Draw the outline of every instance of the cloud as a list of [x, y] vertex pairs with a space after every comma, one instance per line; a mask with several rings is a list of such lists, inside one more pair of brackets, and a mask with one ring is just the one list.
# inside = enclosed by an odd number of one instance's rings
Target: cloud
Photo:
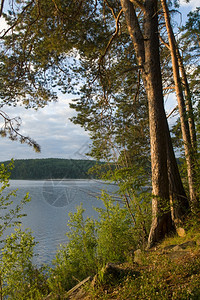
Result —
[[1, 17], [0, 20], [0, 35], [2, 35], [5, 31], [5, 30], [9, 28], [9, 26], [8, 26], [6, 21], [5, 18]]
[[24, 135], [29, 136], [36, 141], [40, 145], [42, 150], [40, 154], [34, 152], [32, 148], [25, 144], [21, 144], [18, 142], [13, 142], [6, 138], [1, 138], [0, 142], [1, 144], [1, 154], [0, 161], [10, 160], [13, 156], [15, 159], [30, 158], [46, 158], [50, 157], [61, 158], [84, 158], [82, 157], [77, 157], [78, 152], [82, 153], [82, 149], [85, 144], [89, 144], [89, 137], [82, 127], [72, 124], [72, 122], [68, 119], [76, 113], [69, 107], [70, 98], [62, 96], [57, 103], [51, 103], [44, 108], [37, 111], [31, 109], [27, 110], [23, 107], [5, 107], [3, 110], [11, 117], [21, 116], [22, 122], [20, 132]]
[[180, 21], [180, 26], [184, 25], [187, 20], [187, 16], [189, 12], [193, 11], [198, 7], [200, 6], [199, 4], [199, 0], [192, 0], [188, 2], [185, 0], [180, 0], [180, 8], [178, 9], [181, 13], [181, 16], [177, 16], [179, 23]]
[[192, 0], [188, 2], [185, 0], [180, 0], [180, 5], [188, 9], [188, 14], [189, 12], [189, 11], [194, 10], [198, 7], [200, 6], [199, 1], [200, 0]]

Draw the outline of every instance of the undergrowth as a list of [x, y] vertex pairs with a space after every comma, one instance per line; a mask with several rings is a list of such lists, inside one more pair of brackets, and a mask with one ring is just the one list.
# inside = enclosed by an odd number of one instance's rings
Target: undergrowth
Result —
[[[51, 294], [50, 299], [67, 299], [66, 292], [86, 277], [98, 275], [96, 285], [86, 285], [87, 300], [92, 299], [128, 299], [200, 299], [200, 220], [199, 215], [189, 217], [184, 226], [186, 234], [182, 238], [176, 235], [166, 238], [152, 250], [144, 251], [144, 245], [138, 244], [143, 240], [145, 226], [140, 226], [141, 214], [135, 213], [134, 218], [137, 225], [133, 225], [133, 217], [123, 205], [114, 202], [109, 195], [103, 192], [101, 198], [105, 207], [96, 209], [100, 217], [96, 220], [84, 217], [84, 210], [82, 206], [78, 207], [76, 213], [70, 215], [70, 219], [68, 224], [69, 230], [67, 234], [68, 242], [60, 248], [53, 263], [53, 267], [39, 268], [33, 264], [35, 241], [30, 231], [21, 229], [20, 220], [23, 216], [21, 212], [23, 206], [28, 200], [28, 194], [23, 200], [21, 204], [14, 209], [9, 206], [14, 204], [11, 197], [16, 197], [16, 191], [4, 195], [6, 189], [9, 185], [9, 175], [8, 168], [1, 164], [0, 169], [1, 181], [0, 196], [1, 208], [5, 212], [1, 214], [0, 236], [2, 239], [0, 261], [0, 299], [45, 299], [46, 295]], [[104, 274], [105, 267], [108, 262], [120, 265], [122, 269], [131, 270], [125, 275], [118, 278], [106, 277], [106, 281]], [[134, 263], [134, 252], [138, 246], [142, 249], [140, 263]], [[186, 249], [173, 251], [170, 246], [191, 242]], [[13, 226], [15, 231], [5, 238], [3, 236], [5, 229]], [[148, 229], [148, 215], [145, 223]]]
[[[113, 286], [112, 283], [104, 285], [103, 283], [95, 289], [89, 289], [90, 299], [114, 299], [118, 300], [143, 299], [174, 299], [172, 300], [200, 299], [200, 266], [199, 225], [196, 227], [196, 223], [195, 228], [191, 227], [188, 231], [185, 237], [178, 237], [177, 235], [166, 238], [164, 241], [151, 251], [146, 251], [142, 252], [142, 264], [139, 265], [133, 262], [128, 264], [128, 267], [131, 268], [137, 272], [138, 276], [128, 276], [122, 281]], [[185, 243], [192, 240], [197, 242], [196, 246], [190, 246], [186, 249], [181, 251], [165, 250], [167, 246]]]

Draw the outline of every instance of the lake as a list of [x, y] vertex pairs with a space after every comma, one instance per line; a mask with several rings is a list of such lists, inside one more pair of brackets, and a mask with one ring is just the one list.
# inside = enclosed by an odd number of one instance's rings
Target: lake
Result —
[[51, 264], [52, 259], [53, 259], [60, 244], [67, 242], [66, 232], [68, 231], [67, 225], [69, 218], [69, 212], [75, 213], [76, 207], [82, 203], [85, 210], [86, 210], [84, 216], [87, 217], [87, 216], [97, 218], [98, 216], [97, 212], [92, 207], [103, 207], [102, 201], [97, 199], [103, 189], [108, 191], [109, 195], [117, 191], [117, 186], [96, 180], [48, 180], [44, 181], [24, 180], [10, 180], [11, 185], [9, 189], [18, 189], [16, 202], [18, 203], [25, 195], [28, 191], [32, 201], [28, 203], [22, 211], [28, 215], [22, 219], [24, 228], [30, 228], [32, 231], [36, 241], [39, 242], [35, 248], [35, 252], [39, 254], [35, 259], [36, 264], [40, 265], [44, 263]]

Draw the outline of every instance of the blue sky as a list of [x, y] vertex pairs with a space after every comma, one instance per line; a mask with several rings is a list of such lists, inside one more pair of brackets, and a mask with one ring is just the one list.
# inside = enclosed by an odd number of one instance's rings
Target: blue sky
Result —
[[[22, 123], [20, 132], [25, 135], [29, 136], [40, 144], [41, 148], [41, 153], [35, 153], [32, 148], [25, 144], [21, 144], [18, 142], [13, 142], [7, 138], [0, 138], [0, 145], [1, 149], [0, 156], [0, 161], [8, 160], [12, 158], [16, 159], [35, 158], [47, 158], [51, 157], [58, 158], [78, 158], [76, 159], [85, 158], [84, 153], [87, 152], [90, 141], [87, 133], [80, 126], [72, 124], [69, 119], [71, 117], [76, 113], [68, 107], [72, 97], [71, 95], [59, 95], [59, 99], [57, 103], [51, 103], [44, 108], [35, 111], [30, 109], [28, 110], [22, 107], [5, 107], [4, 110], [10, 117], [14, 117], [18, 116], [22, 118]], [[183, 13], [183, 22], [187, 13], [199, 5], [199, 0], [192, 0], [188, 5], [185, 1], [181, 1], [181, 9]], [[176, 104], [172, 98], [167, 104], [167, 112], [170, 112]], [[0, 28], [2, 29], [4, 25], [3, 18], [0, 22]]]

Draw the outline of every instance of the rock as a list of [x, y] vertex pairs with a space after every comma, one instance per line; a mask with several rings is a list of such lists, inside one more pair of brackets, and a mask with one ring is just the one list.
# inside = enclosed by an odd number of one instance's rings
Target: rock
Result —
[[181, 237], [185, 237], [186, 236], [186, 232], [185, 232], [184, 228], [179, 227], [179, 228], [176, 229], [177, 234]]
[[169, 252], [167, 256], [168, 256], [169, 259], [175, 262], [176, 262], [180, 261], [184, 259], [186, 255], [186, 252], [182, 250], [177, 250], [179, 251], [173, 251]]
[[164, 250], [170, 250], [177, 251], [181, 251], [189, 247], [194, 247], [198, 244], [194, 241], [190, 241], [177, 245], [170, 245], [165, 247]]
[[196, 242], [194, 241], [189, 241], [178, 245], [174, 245], [171, 249], [174, 251], [181, 251], [189, 247], [194, 247], [196, 246]]
[[142, 264], [142, 252], [139, 248], [138, 250], [134, 251], [134, 262], [140, 264]]

